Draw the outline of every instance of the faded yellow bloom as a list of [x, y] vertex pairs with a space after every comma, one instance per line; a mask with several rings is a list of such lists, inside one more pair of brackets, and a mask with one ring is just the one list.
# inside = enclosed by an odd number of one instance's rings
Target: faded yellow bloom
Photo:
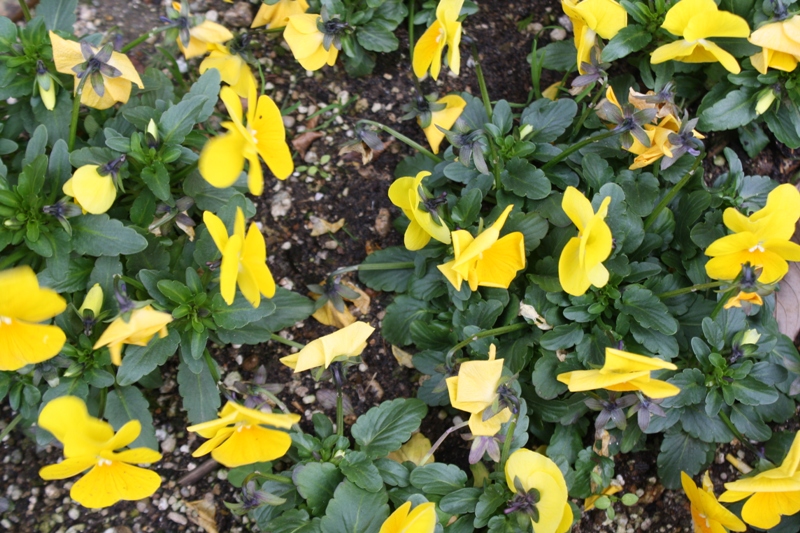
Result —
[[[466, 102], [461, 96], [455, 95], [446, 95], [434, 103], [437, 104], [444, 104], [445, 108], [440, 110], [431, 112], [431, 121], [428, 127], [423, 128], [423, 130], [433, 153], [438, 154], [441, 142], [445, 138], [445, 134], [436, 127], [439, 126], [446, 130], [450, 130], [463, 111], [466, 106]], [[416, 122], [420, 123], [419, 117]]]
[[[220, 45], [234, 38], [233, 34], [226, 28], [220, 24], [209, 20], [204, 20], [199, 24], [193, 26], [188, 29], [189, 35], [189, 43], [185, 47], [179, 35], [177, 39], [177, 44], [186, 59], [197, 57], [206, 54], [210, 49], [210, 45]], [[181, 12], [182, 7], [180, 2], [173, 2], [172, 6], [175, 11]]]
[[414, 47], [413, 60], [413, 66], [414, 74], [421, 79], [429, 68], [432, 79], [437, 80], [441, 69], [442, 57], [445, 46], [448, 46], [447, 60], [451, 70], [458, 76], [460, 69], [460, 52], [459, 48], [462, 32], [462, 26], [458, 19], [464, 0], [440, 0], [436, 10], [436, 19], [420, 38]]
[[749, 40], [752, 44], [762, 47], [762, 51], [750, 57], [751, 63], [762, 75], [767, 73], [768, 68], [773, 68], [787, 72], [794, 71], [800, 59], [800, 15], [795, 15], [790, 18], [765, 24], [751, 34]]
[[[387, 458], [395, 461], [401, 463], [409, 461], [418, 466], [423, 466], [422, 460], [432, 448], [430, 440], [421, 433], [415, 433], [410, 439], [397, 450], [388, 454]], [[435, 462], [435, 457], [431, 454], [424, 464], [429, 464]]]
[[117, 191], [111, 174], [101, 175], [99, 171], [101, 167], [97, 165], [85, 165], [77, 168], [72, 177], [63, 184], [62, 191], [68, 196], [73, 197], [75, 202], [86, 212], [93, 214], [102, 214], [109, 210], [115, 200]]
[[450, 229], [438, 215], [433, 216], [436, 211], [436, 205], [425, 206], [425, 202], [430, 202], [421, 192], [421, 181], [431, 173], [427, 171], [420, 171], [415, 178], [405, 177], [397, 178], [389, 188], [388, 195], [393, 204], [400, 208], [411, 222], [405, 232], [404, 241], [406, 248], [413, 251], [421, 249], [426, 246], [432, 237], [438, 241], [447, 244], [451, 243]]
[[713, 484], [707, 470], [702, 479], [702, 487], [697, 487], [691, 477], [681, 471], [681, 480], [684, 491], [691, 504], [691, 513], [695, 533], [724, 533], [728, 530], [739, 532], [747, 531], [744, 523], [730, 511], [720, 504], [714, 494]]
[[411, 502], [408, 501], [394, 511], [384, 522], [381, 527], [379, 533], [433, 533], [437, 523], [437, 519], [434, 502], [426, 502], [418, 505], [411, 511]]
[[618, 493], [622, 491], [622, 486], [612, 483], [607, 487], [599, 494], [594, 494], [584, 499], [584, 512], [590, 511], [595, 508], [595, 504], [601, 496], [610, 496]]
[[212, 68], [217, 69], [223, 82], [229, 85], [232, 90], [241, 98], [251, 98], [251, 94], [255, 94], [257, 90], [255, 76], [246, 61], [238, 54], [234, 53], [226, 46], [222, 44], [208, 43], [209, 55], [200, 63], [199, 70], [201, 74]]
[[[568, 492], [563, 473], [551, 459], [539, 453], [525, 449], [520, 449], [511, 454], [505, 466], [506, 485], [515, 495], [509, 503], [508, 508], [525, 513], [532, 517], [531, 522], [534, 533], [566, 533], [572, 525], [573, 515], [568, 500]], [[532, 516], [537, 516], [539, 520], [534, 520]]]
[[146, 346], [157, 333], [161, 339], [168, 335], [167, 325], [174, 320], [171, 314], [154, 310], [149, 304], [131, 311], [127, 321], [123, 315], [115, 319], [106, 329], [92, 348], [96, 350], [108, 345], [112, 361], [118, 367], [121, 363], [121, 353], [123, 345], [128, 344]]
[[627, 13], [623, 7], [614, 0], [584, 0], [580, 2], [573, 0], [562, 0], [562, 8], [572, 22], [575, 44], [577, 51], [577, 65], [580, 73], [584, 74], [582, 63], [591, 63], [591, 50], [596, 44], [598, 35], [602, 38], [607, 40], [612, 38], [623, 28], [627, 27]]
[[288, 19], [292, 16], [306, 13], [309, 8], [308, 0], [278, 0], [276, 4], [270, 5], [263, 3], [261, 4], [254, 20], [251, 25], [251, 29], [264, 26], [268, 28], [284, 27], [288, 24]]
[[324, 44], [325, 34], [319, 30], [318, 25], [321, 20], [321, 16], [317, 14], [300, 14], [290, 16], [283, 34], [294, 56], [305, 70], [312, 71], [317, 71], [325, 65], [331, 66], [335, 64], [339, 51], [332, 43], [326, 48]]
[[756, 292], [746, 292], [740, 291], [737, 295], [730, 298], [728, 300], [724, 305], [724, 309], [729, 309], [733, 307], [740, 308], [747, 304], [763, 306], [763, 298]]
[[280, 359], [281, 363], [293, 369], [297, 373], [319, 367], [328, 368], [333, 361], [340, 358], [345, 359], [358, 356], [366, 347], [369, 336], [374, 332], [374, 328], [365, 322], [356, 322], [331, 334], [319, 338], [308, 344], [298, 352]]

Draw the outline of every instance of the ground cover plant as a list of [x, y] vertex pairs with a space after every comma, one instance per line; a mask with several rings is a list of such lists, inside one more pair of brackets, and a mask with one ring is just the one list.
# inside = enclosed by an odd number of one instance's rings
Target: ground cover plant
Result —
[[[149, 497], [162, 485], [149, 391], [159, 388], [164, 367], [174, 363], [188, 432], [197, 436], [190, 455], [217, 460], [240, 492], [226, 507], [261, 531], [379, 532], [568, 531], [593, 507], [609, 517], [640, 498], [621, 484], [617, 469], [625, 453], [654, 453], [661, 485], [685, 491], [697, 531], [797, 530], [800, 444], [794, 419], [800, 386], [800, 354], [774, 315], [779, 285], [800, 253], [792, 238], [800, 215], [800, 193], [794, 185], [746, 173], [735, 151], [725, 148], [726, 173], [706, 175], [708, 132], [734, 128], [750, 156], [770, 140], [762, 125], [789, 147], [798, 134], [793, 76], [800, 50], [793, 42], [793, 5], [716, 4], [697, 0], [650, 4], [588, 0], [562, 3], [575, 37], [541, 47], [535, 38], [528, 65], [512, 65], [532, 81], [527, 101], [510, 102], [489, 93], [471, 26], [477, 7], [461, 0], [406, 2], [280, 0], [261, 4], [250, 32], [238, 34], [192, 13], [187, 2], [167, 6], [161, 26], [124, 45], [102, 34], [74, 38], [75, 2], [43, 1], [22, 26], [0, 17], [0, 223], [0, 394], [15, 414], [1, 435], [27, 428], [38, 445], [60, 444], [64, 459], [39, 470], [44, 480], [71, 479], [70, 498], [91, 510]], [[309, 72], [341, 63], [351, 76], [369, 74], [376, 57], [400, 46], [393, 32], [407, 21], [410, 61], [396, 69], [413, 73], [417, 94], [402, 110], [424, 133], [429, 149], [388, 125], [362, 116], [347, 147], [368, 162], [385, 149], [387, 133], [412, 150], [397, 166], [388, 194], [404, 244], [373, 251], [362, 264], [339, 268], [301, 293], [278, 286], [267, 263], [267, 246], [254, 202], [296, 171], [282, 116], [291, 104], [268, 95], [264, 67], [250, 52], [259, 32], [281, 32], [290, 53]], [[373, 291], [393, 294], [379, 328], [396, 357], [421, 375], [414, 396], [386, 401], [366, 410], [345, 432], [346, 389], [376, 328], [352, 315], [347, 305], [366, 294], [354, 281]], [[223, 382], [215, 347], [272, 342], [293, 347], [280, 364], [332, 386], [335, 418], [318, 411], [306, 421], [260, 375], [251, 381]], [[457, 76], [468, 61], [475, 70], [481, 93], [425, 94], [426, 77]], [[733, 443], [748, 453], [730, 460], [741, 473], [720, 495], [708, 470], [720, 450]], [[164, 64], [137, 70], [125, 54], [155, 35]], [[303, 345], [279, 333], [312, 315], [329, 331]], [[431, 407], [447, 414], [432, 443], [418, 431]], [[460, 435], [471, 443], [463, 458], [446, 451]], [[197, 71], [181, 74], [181, 63], [199, 57]], [[321, 233], [337, 231], [325, 220]]]

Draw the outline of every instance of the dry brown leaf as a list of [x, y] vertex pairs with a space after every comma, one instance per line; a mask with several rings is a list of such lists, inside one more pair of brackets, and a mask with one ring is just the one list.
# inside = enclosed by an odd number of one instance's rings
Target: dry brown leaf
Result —
[[344, 312], [337, 311], [329, 299], [323, 306], [312, 314], [313, 319], [314, 318], [322, 324], [335, 327], [341, 329], [355, 322], [356, 319], [345, 305]]
[[[774, 314], [779, 327], [779, 331], [794, 341], [800, 333], [800, 264], [795, 262], [789, 262], [789, 271], [779, 284], [779, 290], [776, 294], [776, 305]], [[796, 228], [795, 234], [792, 240], [800, 244], [800, 221]], [[800, 183], [796, 186], [800, 191]]]
[[214, 497], [212, 493], [206, 493], [203, 499], [191, 502], [185, 502], [188, 509], [187, 516], [191, 522], [199, 526], [207, 533], [218, 533], [215, 517], [216, 509], [214, 502]]
[[412, 354], [409, 353], [394, 345], [392, 345], [392, 353], [399, 365], [408, 368], [414, 368]]
[[303, 159], [307, 151], [311, 144], [316, 140], [324, 136], [323, 133], [316, 131], [305, 131], [292, 140], [292, 145], [298, 152]]
[[309, 222], [306, 227], [311, 230], [311, 236], [315, 237], [331, 233], [331, 234], [335, 233], [342, 228], [345, 223], [345, 219], [341, 218], [337, 221], [333, 223], [329, 222], [324, 219], [312, 215], [309, 219]]
[[341, 283], [360, 295], [358, 298], [352, 301], [353, 304], [363, 316], [369, 313], [371, 300], [370, 296], [365, 292], [354, 284], [346, 280]]
[[389, 210], [385, 208], [381, 208], [376, 218], [374, 228], [377, 233], [382, 237], [386, 237], [391, 229], [391, 216]]
[[362, 142], [354, 144], [347, 144], [341, 147], [338, 154], [346, 160], [353, 159], [353, 155], [357, 154], [361, 154], [362, 165], [366, 165], [372, 161], [377, 159], [380, 155], [394, 140], [392, 137], [388, 142], [383, 143], [383, 148], [380, 150], [374, 150], [367, 145], [366, 143]]

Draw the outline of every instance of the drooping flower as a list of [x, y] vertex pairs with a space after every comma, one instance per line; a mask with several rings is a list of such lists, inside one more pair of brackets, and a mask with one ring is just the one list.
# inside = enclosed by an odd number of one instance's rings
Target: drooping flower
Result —
[[117, 318], [107, 327], [93, 347], [96, 350], [104, 346], [108, 346], [113, 364], [120, 366], [121, 362], [121, 352], [124, 344], [129, 344], [140, 346], [146, 346], [157, 333], [161, 339], [166, 337], [168, 333], [166, 325], [173, 321], [172, 315], [168, 313], [157, 311], [149, 305], [132, 310], [127, 320], [124, 315]]
[[441, 142], [445, 137], [445, 133], [439, 129], [450, 130], [463, 111], [466, 106], [466, 102], [461, 96], [455, 95], [447, 95], [434, 102], [436, 108], [444, 104], [444, 108], [435, 111], [431, 111], [431, 120], [429, 126], [423, 126], [418, 117], [418, 122], [422, 127], [433, 153], [438, 154]]
[[69, 478], [90, 469], [86, 474], [73, 484], [69, 495], [86, 508], [101, 508], [108, 507], [121, 500], [133, 501], [151, 496], [161, 486], [161, 478], [157, 473], [133, 465], [154, 463], [162, 458], [161, 454], [151, 449], [142, 447], [117, 452], [116, 450], [127, 446], [139, 436], [141, 425], [138, 420], [130, 420], [115, 433], [111, 425], [89, 415], [83, 400], [73, 396], [62, 396], [51, 401], [43, 408], [38, 421], [40, 427], [50, 432], [64, 444], [64, 460], [60, 463], [43, 467], [39, 473], [44, 480], [55, 480]]
[[192, 457], [198, 457], [211, 453], [214, 459], [229, 468], [277, 459], [285, 454], [291, 445], [291, 438], [288, 433], [279, 429], [289, 429], [301, 419], [298, 414], [287, 414], [267, 413], [229, 401], [218, 414], [220, 418], [188, 427], [187, 431], [197, 433], [208, 440], [192, 453]]
[[460, 52], [459, 48], [462, 32], [462, 26], [458, 19], [464, 0], [440, 0], [436, 10], [436, 19], [420, 38], [414, 47], [413, 56], [413, 66], [414, 74], [421, 79], [429, 68], [432, 79], [437, 80], [441, 69], [442, 57], [445, 46], [448, 46], [447, 62], [453, 72], [458, 76], [460, 69]]
[[[410, 439], [397, 450], [388, 454], [387, 458], [395, 461], [401, 463], [409, 461], [418, 466], [423, 466], [422, 461], [431, 449], [431, 441], [421, 433], [415, 433]], [[435, 457], [431, 454], [424, 464], [429, 464], [435, 462]]]
[[749, 497], [742, 509], [741, 514], [744, 522], [760, 529], [768, 530], [779, 524], [782, 516], [794, 515], [800, 511], [800, 473], [798, 469], [800, 465], [800, 432], [798, 432], [787, 455], [779, 467], [764, 471], [752, 477], [742, 479], [724, 484], [727, 491], [720, 496], [719, 501], [727, 503], [740, 501]]
[[526, 262], [523, 235], [519, 232], [513, 232], [500, 238], [500, 231], [514, 206], [510, 204], [493, 224], [475, 238], [466, 230], [458, 230], [451, 233], [455, 259], [437, 267], [456, 289], [460, 290], [463, 281], [467, 280], [471, 290], [475, 291], [479, 286], [503, 288], [507, 288], [515, 277], [517, 272], [525, 267]]
[[[212, 68], [217, 69], [223, 82], [229, 85], [235, 94], [242, 98], [254, 98], [257, 88], [255, 77], [250, 67], [241, 54], [234, 49], [243, 45], [232, 44], [228, 46], [222, 44], [208, 43], [209, 55], [200, 63], [199, 70], [201, 74]], [[229, 112], [232, 112], [226, 101]]]
[[251, 26], [253, 28], [264, 26], [268, 28], [278, 28], [286, 26], [290, 17], [296, 15], [305, 14], [309, 7], [307, 0], [279, 0], [271, 5], [262, 3]]
[[696, 486], [693, 480], [685, 472], [681, 472], [681, 482], [685, 493], [691, 504], [691, 514], [695, 533], [724, 533], [728, 530], [740, 532], [746, 531], [746, 526], [737, 516], [720, 504], [714, 494], [714, 488], [707, 470], [703, 477], [701, 487]]
[[426, 502], [418, 505], [411, 511], [411, 502], [408, 501], [393, 512], [384, 522], [378, 533], [433, 533], [437, 523], [437, 519], [434, 502]]
[[640, 391], [651, 398], [664, 398], [677, 395], [681, 390], [677, 387], [664, 381], [650, 378], [650, 372], [657, 370], [678, 370], [675, 365], [661, 359], [639, 355], [612, 348], [606, 348], [605, 355], [605, 362], [602, 369], [573, 371], [559, 374], [557, 380], [568, 385], [570, 392], [580, 392], [601, 389], [620, 392], [633, 391]]
[[317, 71], [325, 65], [334, 66], [341, 48], [340, 35], [347, 28], [347, 24], [336, 19], [325, 20], [323, 16], [315, 14], [297, 14], [289, 17], [283, 35], [294, 56], [304, 69], [311, 71]]
[[115, 182], [119, 168], [125, 160], [124, 156], [105, 165], [83, 165], [76, 170], [70, 179], [63, 184], [62, 191], [68, 196], [73, 197], [75, 202], [86, 212], [93, 214], [102, 214], [110, 209], [116, 198], [117, 190]]
[[627, 27], [627, 13], [623, 7], [614, 0], [584, 0], [580, 2], [573, 0], [562, 0], [562, 8], [572, 23], [577, 54], [577, 65], [580, 74], [585, 74], [583, 64], [591, 64], [591, 50], [596, 45], [597, 35], [606, 40], [613, 38], [621, 29]]
[[570, 529], [573, 519], [572, 511], [568, 501], [568, 490], [563, 474], [555, 463], [544, 455], [525, 449], [520, 449], [511, 454], [505, 466], [505, 474], [508, 487], [515, 495], [505, 512], [522, 512], [530, 517], [534, 533], [565, 533]]
[[66, 309], [66, 301], [53, 290], [39, 287], [36, 275], [30, 267], [22, 266], [0, 272], [0, 339], [0, 371], [15, 371], [29, 364], [34, 364], [50, 359], [59, 353], [66, 340], [65, 334], [58, 326], [39, 324], [56, 316]]
[[762, 26], [750, 35], [749, 40], [752, 44], [762, 47], [762, 51], [750, 57], [751, 63], [760, 73], [766, 74], [769, 67], [788, 72], [794, 71], [800, 59], [800, 15], [796, 15], [787, 19], [769, 23]]
[[246, 126], [243, 122], [241, 101], [233, 89], [224, 86], [219, 93], [232, 119], [221, 124], [228, 132], [208, 140], [201, 152], [199, 162], [199, 171], [206, 181], [219, 188], [229, 187], [237, 180], [244, 167], [245, 160], [249, 161], [248, 186], [251, 194], [258, 196], [263, 193], [264, 181], [259, 155], [278, 179], [286, 179], [294, 170], [291, 154], [285, 140], [285, 130], [280, 111], [270, 96], [261, 95], [256, 102], [255, 86], [249, 93]]
[[365, 322], [356, 322], [331, 334], [326, 335], [311, 342], [298, 352], [280, 359], [281, 363], [293, 369], [297, 373], [317, 367], [328, 368], [335, 359], [359, 356], [366, 346], [366, 342], [370, 335], [374, 332], [374, 328]]
[[741, 308], [744, 306], [754, 305], [763, 306], [763, 298], [756, 292], [748, 292], [740, 291], [737, 295], [730, 298], [728, 300], [724, 305], [724, 309], [729, 309], [734, 307]]
[[140, 88], [144, 88], [141, 78], [128, 57], [121, 53], [113, 52], [112, 46], [108, 44], [99, 50], [84, 41], [80, 43], [63, 39], [51, 31], [49, 34], [53, 49], [53, 58], [58, 72], [75, 75], [75, 92], [81, 79], [87, 76], [90, 78], [84, 83], [80, 100], [82, 104], [97, 109], [106, 109], [118, 102], [125, 103], [129, 100], [133, 82]]
[[208, 53], [211, 45], [220, 45], [234, 38], [233, 34], [222, 25], [207, 19], [193, 26], [192, 19], [200, 17], [191, 17], [188, 8], [188, 3], [172, 2], [172, 11], [167, 10], [170, 18], [165, 20], [174, 20], [173, 24], [178, 28], [179, 32], [176, 43], [187, 60]]
[[715, 37], [731, 37], [746, 38], [751, 34], [748, 24], [743, 18], [726, 11], [721, 11], [713, 0], [681, 0], [672, 6], [667, 13], [662, 27], [672, 34], [684, 38], [657, 48], [651, 55], [651, 64], [657, 64], [672, 60], [690, 63], [699, 63], [718, 62], [731, 73], [738, 74], [741, 70], [734, 56], [709, 39]]
[[570, 186], [565, 191], [562, 202], [562, 208], [580, 232], [565, 245], [559, 260], [559, 280], [566, 293], [575, 296], [582, 296], [592, 285], [599, 288], [607, 284], [609, 277], [608, 271], [602, 263], [611, 253], [613, 244], [611, 231], [605, 221], [611, 197], [604, 198], [596, 214], [589, 200], [575, 188]]
[[437, 208], [440, 203], [439, 199], [429, 199], [421, 190], [421, 182], [430, 172], [420, 171], [415, 178], [407, 177], [402, 177], [393, 182], [388, 191], [389, 197], [393, 204], [402, 209], [404, 214], [408, 217], [410, 223], [405, 233], [404, 241], [406, 248], [413, 251], [421, 249], [426, 246], [432, 237], [438, 241], [447, 244], [451, 243], [450, 230], [437, 213]]
[[740, 274], [743, 265], [748, 264], [761, 271], [757, 281], [763, 284], [776, 283], [788, 273], [788, 261], [800, 261], [800, 245], [790, 241], [795, 229], [795, 225], [800, 217], [800, 192], [792, 184], [781, 184], [769, 193], [765, 207], [747, 217], [734, 208], [728, 208], [724, 211], [723, 220], [726, 226], [734, 232], [715, 241], [705, 251], [706, 255], [712, 257], [706, 264], [706, 271], [709, 277], [720, 280], [733, 280]]
[[245, 218], [241, 208], [237, 208], [233, 232], [229, 237], [223, 222], [215, 214], [204, 210], [203, 219], [211, 236], [222, 255], [220, 270], [220, 292], [227, 305], [233, 304], [237, 283], [243, 295], [254, 308], [260, 305], [262, 295], [268, 298], [273, 298], [276, 289], [274, 280], [270, 271], [266, 264], [266, 247], [264, 236], [253, 222], [245, 236]]

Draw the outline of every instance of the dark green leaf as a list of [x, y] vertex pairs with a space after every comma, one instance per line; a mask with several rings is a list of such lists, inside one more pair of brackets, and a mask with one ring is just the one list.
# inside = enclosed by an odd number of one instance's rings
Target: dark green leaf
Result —
[[[577, 113], [577, 104], [571, 99], [566, 98], [553, 101], [543, 98], [534, 102], [523, 111], [521, 117], [521, 124], [533, 126], [533, 134], [525, 139], [534, 143], [546, 143], [553, 142], [565, 132], [567, 128], [571, 126], [574, 118]], [[572, 66], [574, 65], [576, 54], [573, 46]], [[547, 48], [554, 46], [550, 44]]]
[[229, 306], [218, 292], [212, 299], [211, 307], [213, 320], [221, 328], [232, 330], [240, 328], [257, 321], [274, 313], [276, 308], [274, 303], [270, 299], [262, 298], [259, 307], [255, 308], [244, 297], [237, 293], [232, 304]]
[[467, 480], [467, 474], [460, 468], [455, 465], [439, 463], [433, 463], [418, 467], [411, 472], [410, 481], [412, 485], [422, 490], [427, 494], [441, 495], [444, 496], [464, 487]]
[[360, 451], [353, 451], [346, 455], [339, 465], [339, 468], [346, 477], [357, 486], [370, 492], [378, 492], [383, 488], [383, 484], [381, 476], [377, 468], [366, 454]]
[[[379, 270], [359, 270], [359, 280], [374, 290], [389, 292], [403, 292], [407, 289], [414, 274], [413, 267], [403, 269]], [[384, 249], [370, 254], [365, 260], [363, 264], [398, 263], [414, 262], [415, 253], [399, 246]]]
[[422, 401], [415, 399], [405, 399], [399, 398], [372, 408], [359, 418], [351, 429], [351, 434], [362, 451], [372, 458], [381, 457], [400, 448], [402, 444], [408, 440], [413, 432], [418, 429], [422, 419], [427, 412], [427, 408]]
[[312, 513], [316, 516], [323, 514], [343, 478], [342, 474], [336, 466], [331, 463], [319, 463], [311, 462], [294, 468], [293, 480], [301, 496], [306, 499]]
[[730, 92], [722, 99], [702, 111], [698, 128], [704, 131], [717, 131], [737, 128], [754, 120], [757, 116], [755, 109], [755, 95], [752, 91], [745, 88], [741, 88]]
[[147, 247], [147, 240], [133, 229], [125, 226], [118, 220], [109, 218], [108, 214], [84, 215], [71, 219], [73, 231], [73, 249], [80, 254], [92, 256], [105, 256], [128, 255], [134, 254], [143, 250]]
[[681, 484], [681, 471], [685, 472], [690, 476], [696, 476], [713, 458], [715, 445], [704, 442], [680, 431], [671, 430], [665, 435], [657, 461], [659, 477], [666, 488], [677, 489]]
[[628, 315], [634, 320], [646, 328], [652, 328], [666, 335], [674, 335], [678, 329], [678, 322], [672, 316], [664, 304], [649, 290], [637, 285], [633, 285], [626, 288], [622, 295], [622, 299], [615, 302], [615, 307], [621, 312]]
[[116, 388], [108, 392], [105, 415], [115, 431], [120, 429], [124, 424], [131, 420], [139, 420], [141, 427], [141, 434], [129, 446], [133, 448], [143, 446], [158, 450], [158, 443], [155, 436], [155, 430], [148, 403], [138, 388], [132, 386]]
[[602, 54], [602, 61], [610, 63], [642, 49], [652, 40], [652, 33], [642, 26], [632, 24], [620, 30], [608, 43], [603, 49]]
[[207, 365], [202, 365], [203, 370], [198, 374], [193, 372], [185, 363], [181, 362], [178, 369], [177, 380], [179, 387], [179, 391], [183, 401], [183, 406], [187, 413], [187, 417], [192, 424], [197, 424], [215, 419], [221, 403], [219, 391], [217, 384], [212, 377]]
[[325, 510], [325, 515], [322, 520], [321, 529], [326, 533], [378, 533], [384, 521], [389, 515], [388, 498], [385, 491], [372, 493], [359, 488], [349, 481], [344, 481], [337, 488], [332, 499]]
[[60, 30], [66, 32], [72, 32], [76, 20], [77, 4], [77, 0], [42, 0], [36, 8], [36, 15], [44, 17], [45, 24], [48, 30], [53, 31]]
[[175, 329], [171, 329], [168, 336], [163, 338], [156, 337], [145, 346], [130, 345], [126, 348], [122, 363], [117, 372], [117, 383], [123, 386], [130, 385], [137, 382], [141, 377], [149, 373], [159, 366], [163, 365], [177, 350], [180, 340], [180, 335]]

